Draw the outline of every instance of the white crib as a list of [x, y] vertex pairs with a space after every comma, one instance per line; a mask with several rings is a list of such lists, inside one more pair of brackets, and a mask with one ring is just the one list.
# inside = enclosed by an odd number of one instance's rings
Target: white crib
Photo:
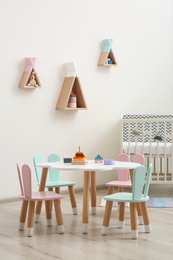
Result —
[[[126, 153], [132, 158], [136, 153], [142, 153], [145, 158], [146, 167], [148, 168], [150, 162], [154, 163], [153, 164], [153, 171], [151, 181], [151, 183], [169, 184], [173, 184], [173, 148], [172, 144], [173, 134], [173, 115], [123, 115], [122, 122], [122, 141], [121, 152]], [[162, 141], [155, 140], [154, 137], [159, 134], [162, 138]], [[133, 131], [137, 131], [139, 134], [139, 136], [132, 133]]]

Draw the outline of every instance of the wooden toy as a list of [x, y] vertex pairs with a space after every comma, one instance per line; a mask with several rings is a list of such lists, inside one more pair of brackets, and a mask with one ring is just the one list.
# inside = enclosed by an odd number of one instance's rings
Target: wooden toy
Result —
[[104, 161], [104, 165], [111, 165], [115, 164], [115, 160], [111, 159], [107, 159], [105, 160]]
[[66, 163], [72, 163], [72, 158], [63, 158], [63, 162]]
[[41, 88], [41, 84], [39, 78], [35, 69], [35, 66], [36, 58], [25, 58], [26, 66], [25, 65], [25, 70], [23, 74], [19, 84], [19, 88], [27, 88], [32, 89], [37, 88]]
[[101, 54], [98, 62], [98, 66], [105, 66], [109, 67], [113, 66], [117, 66], [117, 64], [114, 54], [112, 50], [112, 47], [113, 39], [104, 39], [103, 42], [103, 46]]
[[95, 163], [103, 163], [103, 158], [98, 154], [95, 158]]
[[84, 165], [88, 163], [84, 154], [82, 154], [84, 153], [80, 151], [80, 146], [79, 145], [79, 150], [77, 153], [76, 151], [75, 157], [73, 157], [72, 165]]
[[[77, 75], [74, 63], [70, 62], [71, 63], [65, 63], [66, 73], [66, 77], [65, 77], [63, 85], [61, 91], [56, 107], [56, 109], [71, 110], [86, 110], [87, 108], [87, 107], [79, 79], [77, 76]], [[71, 96], [69, 95], [74, 92], [77, 97], [75, 104], [71, 104], [69, 105], [70, 100]]]

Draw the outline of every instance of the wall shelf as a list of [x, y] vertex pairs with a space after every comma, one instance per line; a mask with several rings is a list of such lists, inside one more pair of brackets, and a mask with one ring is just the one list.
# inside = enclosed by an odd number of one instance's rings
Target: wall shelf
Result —
[[[112, 50], [112, 47], [113, 39], [104, 39], [103, 42], [103, 46], [101, 54], [98, 62], [98, 66], [112, 67], [116, 67], [117, 65], [117, 64], [114, 54]], [[108, 64], [108, 60], [112, 61], [112, 64]]]
[[[60, 95], [56, 106], [56, 109], [69, 110], [73, 111], [82, 110], [86, 110], [87, 108], [87, 107], [84, 96], [82, 91], [81, 84], [78, 77], [77, 76], [76, 70], [73, 62], [70, 63], [65, 63], [66, 73], [67, 71], [66, 76], [64, 80]], [[69, 104], [70, 94], [73, 93], [77, 95], [77, 98], [76, 107], [68, 107]]]
[[[26, 63], [24, 72], [21, 79], [19, 84], [19, 88], [30, 89], [41, 88], [41, 84], [37, 73], [35, 69], [35, 66], [36, 58], [25, 58], [25, 63]], [[30, 82], [33, 82], [31, 85]], [[33, 79], [30, 78], [33, 77]]]

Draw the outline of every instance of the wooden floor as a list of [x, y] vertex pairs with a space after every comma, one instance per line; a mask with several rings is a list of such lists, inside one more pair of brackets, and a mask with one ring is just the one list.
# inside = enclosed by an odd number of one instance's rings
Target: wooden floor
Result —
[[[138, 225], [139, 236], [138, 240], [131, 240], [129, 209], [127, 206], [125, 219], [126, 223], [124, 230], [118, 228], [118, 211], [113, 207], [108, 236], [101, 236], [101, 229], [105, 207], [99, 207], [101, 197], [107, 193], [107, 189], [97, 190], [97, 215], [90, 215], [88, 234], [81, 234], [82, 227], [81, 223], [82, 219], [82, 192], [76, 193], [76, 197], [78, 206], [78, 216], [72, 215], [72, 211], [68, 194], [65, 194], [62, 201], [62, 210], [64, 221], [65, 233], [61, 235], [57, 233], [55, 216], [53, 213], [53, 227], [47, 227], [46, 223], [45, 210], [43, 209], [40, 223], [35, 224], [34, 229], [34, 234], [32, 238], [26, 237], [26, 231], [18, 231], [18, 225], [21, 203], [21, 201], [0, 204], [0, 260], [20, 260], [31, 259], [29, 260], [42, 259], [48, 260], [55, 259], [59, 259], [63, 260], [68, 259], [81, 260], [86, 259], [93, 260], [113, 259], [120, 260], [136, 260], [134, 259], [143, 260], [173, 260], [173, 208], [149, 208], [149, 214], [152, 227], [152, 232], [149, 234], [144, 233], [144, 227]], [[173, 197], [173, 185], [150, 185], [150, 196], [155, 197]]]

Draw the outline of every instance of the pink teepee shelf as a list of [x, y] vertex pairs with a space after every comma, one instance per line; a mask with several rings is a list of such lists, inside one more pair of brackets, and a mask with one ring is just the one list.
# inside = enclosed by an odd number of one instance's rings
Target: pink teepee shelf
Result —
[[29, 88], [27, 89], [41, 88], [41, 84], [39, 78], [35, 69], [35, 66], [36, 58], [25, 58], [25, 63], [26, 63], [24, 72], [21, 79], [19, 84], [19, 88]]

